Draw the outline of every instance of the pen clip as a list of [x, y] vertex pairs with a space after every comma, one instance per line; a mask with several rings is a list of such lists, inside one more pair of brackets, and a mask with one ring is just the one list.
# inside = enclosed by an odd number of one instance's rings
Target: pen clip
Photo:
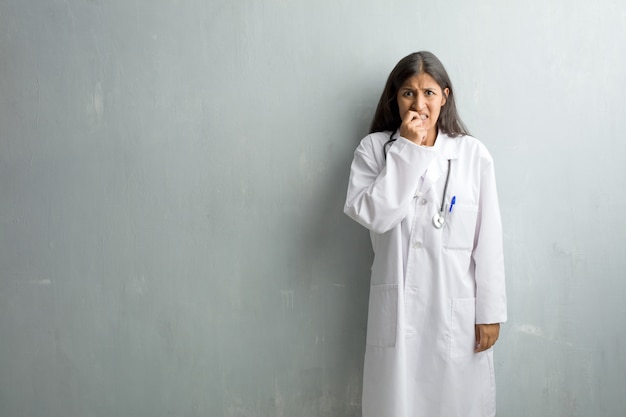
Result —
[[456, 202], [456, 196], [453, 196], [451, 202], [449, 210], [449, 212], [451, 212], [453, 207]]

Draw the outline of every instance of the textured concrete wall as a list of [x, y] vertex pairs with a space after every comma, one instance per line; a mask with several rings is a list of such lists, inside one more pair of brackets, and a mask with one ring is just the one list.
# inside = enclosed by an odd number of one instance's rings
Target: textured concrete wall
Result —
[[461, 116], [495, 156], [505, 231], [510, 313], [496, 352], [500, 416], [616, 416], [625, 410], [625, 350], [626, 260], [623, 255], [626, 141], [622, 94], [626, 86], [626, 5], [621, 1], [576, 2], [531, 0], [517, 5], [495, 1], [299, 1], [280, 0], [202, 1], [0, 0], [0, 416], [299, 416], [359, 416], [370, 256], [368, 233], [342, 214], [349, 164], [357, 141], [365, 134], [385, 78], [397, 60], [413, 50], [432, 50], [444, 61], [455, 83]]

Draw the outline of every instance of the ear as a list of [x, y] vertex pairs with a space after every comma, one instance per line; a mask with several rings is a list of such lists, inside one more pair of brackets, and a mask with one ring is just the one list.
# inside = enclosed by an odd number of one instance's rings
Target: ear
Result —
[[442, 107], [446, 104], [448, 95], [449, 95], [449, 88], [445, 88], [443, 91], [444, 95], [443, 96], [441, 105]]

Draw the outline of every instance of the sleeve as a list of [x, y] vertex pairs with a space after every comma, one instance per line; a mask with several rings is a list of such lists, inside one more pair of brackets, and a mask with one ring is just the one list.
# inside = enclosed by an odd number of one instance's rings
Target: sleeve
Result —
[[[415, 144], [400, 136], [389, 149], [385, 160], [382, 156], [382, 146], [374, 142], [371, 135], [362, 140], [355, 152], [351, 169], [344, 212], [353, 219], [371, 231], [381, 234], [390, 230], [402, 221], [406, 215], [410, 203], [414, 196], [419, 179], [424, 173], [435, 154], [433, 150]], [[377, 153], [380, 157], [378, 163], [376, 157]], [[381, 149], [373, 149], [379, 145]]]
[[476, 295], [476, 324], [504, 323], [507, 319], [507, 306], [501, 218], [498, 201], [493, 161], [489, 155], [487, 163], [482, 169], [480, 180], [480, 194], [478, 215], [473, 253], [473, 258], [475, 265]]

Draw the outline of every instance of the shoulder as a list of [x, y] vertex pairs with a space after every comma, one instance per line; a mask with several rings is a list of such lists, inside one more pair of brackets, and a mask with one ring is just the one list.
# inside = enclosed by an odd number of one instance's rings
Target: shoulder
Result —
[[493, 164], [493, 158], [485, 145], [479, 140], [473, 136], [467, 135], [458, 136], [453, 138], [446, 135], [448, 139], [449, 143], [453, 143], [456, 150], [461, 158], [471, 158], [483, 164]]
[[360, 142], [358, 147], [355, 152], [358, 154], [364, 154], [368, 156], [377, 160], [383, 157], [385, 145], [387, 144], [392, 136], [393, 132], [389, 131], [384, 131], [380, 132], [371, 133], [364, 137]]
[[388, 131], [383, 131], [379, 132], [370, 133], [361, 140], [361, 145], [376, 146], [381, 146], [388, 142], [394, 132]]

